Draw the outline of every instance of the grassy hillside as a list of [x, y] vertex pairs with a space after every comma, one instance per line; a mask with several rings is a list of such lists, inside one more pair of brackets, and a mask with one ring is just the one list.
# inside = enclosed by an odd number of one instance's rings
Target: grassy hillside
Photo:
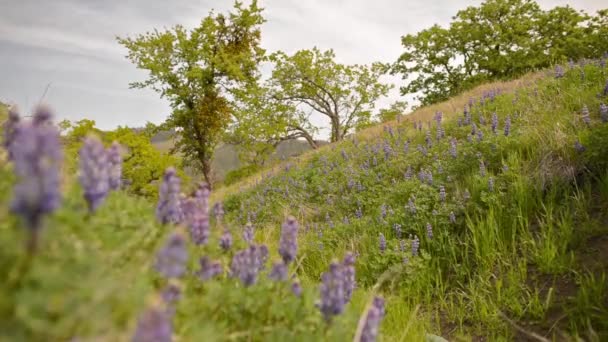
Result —
[[[172, 283], [182, 289], [173, 320], [174, 341], [352, 341], [360, 319], [375, 294], [386, 298], [386, 314], [380, 329], [380, 341], [420, 341], [438, 334], [452, 340], [566, 340], [577, 336], [589, 341], [608, 339], [608, 123], [601, 122], [600, 103], [608, 101], [608, 69], [593, 62], [575, 67], [556, 80], [552, 71], [530, 75], [518, 81], [489, 84], [439, 105], [421, 109], [404, 119], [364, 131], [353, 139], [312, 151], [214, 195], [215, 200], [223, 200], [226, 210], [225, 227], [231, 231], [235, 244], [226, 252], [217, 245], [223, 228], [214, 220], [209, 244], [201, 246], [188, 245], [188, 275]], [[155, 253], [175, 228], [154, 223], [154, 204], [114, 191], [95, 215], [88, 215], [73, 175], [65, 175], [65, 205], [46, 221], [39, 252], [32, 257], [23, 252], [24, 231], [20, 221], [8, 213], [14, 177], [9, 163], [0, 162], [0, 341], [128, 341], [143, 310], [158, 304], [160, 291], [168, 284], [154, 271]], [[315, 305], [319, 297], [319, 279], [333, 258], [341, 259], [348, 250], [356, 253], [356, 290], [343, 313], [327, 325]], [[241, 233], [248, 218], [255, 226], [255, 242], [269, 245], [270, 258], [257, 284], [247, 287], [227, 275], [232, 257], [246, 246]], [[304, 287], [301, 298], [290, 293], [291, 282], [274, 282], [268, 279], [271, 264], [277, 260], [280, 225], [287, 215], [294, 215], [300, 224], [299, 251], [289, 273]], [[203, 282], [196, 275], [200, 256], [208, 256], [224, 265], [221, 277]], [[466, 121], [461, 110], [471, 97], [473, 104]], [[435, 110], [442, 110], [441, 135], [434, 117]], [[424, 127], [420, 131], [412, 127], [419, 119]], [[381, 251], [380, 234], [384, 237], [387, 246]], [[589, 116], [582, 116], [583, 107], [588, 106]], [[507, 117], [512, 125], [505, 135]], [[413, 251], [417, 237], [420, 250]]]
[[[568, 71], [565, 77], [556, 79], [552, 71], [530, 75], [518, 81], [486, 85], [445, 103], [419, 110], [404, 120], [363, 132], [354, 140], [326, 147], [317, 153], [304, 154], [297, 163], [288, 162], [271, 177], [256, 177], [218, 193], [240, 224], [252, 217], [262, 238], [269, 243], [278, 239], [278, 225], [286, 213], [296, 215], [305, 228], [303, 259], [298, 275], [316, 281], [332, 258], [341, 256], [347, 250], [358, 251], [357, 273], [361, 296], [369, 298], [375, 290], [388, 297], [387, 317], [382, 329], [384, 340], [412, 340], [409, 334], [424, 330], [451, 337], [525, 340], [536, 334], [551, 339], [579, 336], [590, 340], [608, 338], [608, 286], [606, 280], [608, 241], [608, 125], [600, 120], [600, 103], [608, 101], [605, 87], [608, 77], [606, 67], [587, 63]], [[446, 135], [437, 140], [436, 110], [443, 111], [442, 127]], [[462, 109], [473, 96], [470, 124], [466, 124]], [[419, 237], [421, 253], [412, 256], [412, 238]], [[379, 250], [380, 233], [388, 244], [384, 253]], [[497, 115], [497, 133], [492, 133], [493, 112]], [[421, 131], [415, 130], [412, 123], [421, 120], [424, 126]], [[507, 117], [512, 124], [508, 135], [504, 133]], [[585, 105], [589, 111], [589, 122], [582, 113]], [[577, 151], [576, 141], [584, 146], [584, 152]], [[249, 186], [248, 192], [235, 192]]]

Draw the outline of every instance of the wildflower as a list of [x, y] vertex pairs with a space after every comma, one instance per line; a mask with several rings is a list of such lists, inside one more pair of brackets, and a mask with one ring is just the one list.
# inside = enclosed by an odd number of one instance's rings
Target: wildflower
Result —
[[121, 187], [122, 167], [122, 157], [120, 153], [120, 144], [117, 142], [115, 140], [107, 151], [109, 166], [109, 186], [111, 190], [116, 190]]
[[279, 244], [279, 253], [286, 265], [295, 259], [297, 252], [298, 247], [297, 242], [298, 224], [295, 218], [290, 216], [283, 224]]
[[226, 228], [220, 238], [220, 247], [225, 251], [229, 250], [231, 248], [233, 240], [230, 231], [227, 229]]
[[291, 286], [292, 293], [297, 297], [301, 297], [302, 293], [302, 288], [299, 282], [298, 281], [294, 281]]
[[278, 281], [283, 281], [287, 280], [288, 276], [288, 272], [287, 267], [283, 262], [276, 262], [273, 266], [268, 276], [271, 280]]
[[176, 175], [176, 171], [172, 166], [165, 171], [159, 193], [159, 201], [156, 210], [156, 218], [163, 224], [171, 223], [173, 224], [177, 224], [181, 222], [183, 218], [183, 214], [181, 209], [180, 192], [180, 178]]
[[454, 138], [453, 137], [450, 141], [450, 151], [449, 149], [450, 155], [454, 158], [458, 157], [457, 156], [457, 140]]
[[357, 208], [355, 212], [355, 216], [359, 219], [361, 219], [363, 215], [362, 210], [360, 207], [358, 208]]
[[136, 330], [132, 339], [132, 342], [170, 342], [172, 339], [172, 325], [170, 315], [166, 312], [157, 308], [153, 308], [145, 311], [140, 317], [137, 324]]
[[338, 262], [334, 261], [329, 265], [329, 270], [323, 273], [321, 278], [320, 293], [320, 302], [318, 306], [326, 321], [330, 322], [333, 316], [340, 315], [343, 311], [346, 303], [344, 289], [345, 291], [345, 280], [341, 265]]
[[584, 104], [582, 111], [582, 119], [584, 123], [588, 126], [592, 123], [591, 122], [588, 107], [585, 105]]
[[456, 224], [456, 217], [453, 211], [452, 210], [449, 214], [449, 221], [454, 224], [455, 222]]
[[477, 130], [477, 139], [480, 143], [483, 139], [483, 133], [481, 129], [479, 130]]
[[352, 294], [356, 286], [355, 273], [355, 266], [354, 268], [355, 260], [355, 255], [349, 251], [345, 256], [342, 264], [344, 276], [344, 287], [345, 301], [349, 302], [352, 296]]
[[577, 152], [582, 153], [587, 149], [577, 140], [574, 144], [574, 148]]
[[431, 148], [432, 146], [432, 142], [430, 130], [427, 130], [426, 132], [425, 141], [427, 145], [428, 148]]
[[191, 238], [194, 244], [199, 245], [206, 244], [210, 235], [210, 225], [208, 216], [202, 212], [196, 212], [193, 216], [189, 221], [189, 225]]
[[379, 248], [381, 253], [385, 253], [384, 252], [386, 248], [386, 240], [383, 234], [381, 233], [380, 232], [379, 239]]
[[170, 284], [164, 288], [161, 293], [161, 297], [163, 301], [167, 306], [171, 306], [177, 302], [181, 296], [181, 291], [179, 287], [174, 284]]
[[429, 223], [428, 222], [426, 226], [427, 236], [430, 239], [434, 238], [433, 237], [433, 229], [431, 224]]
[[200, 270], [196, 272], [196, 276], [197, 275], [201, 281], [205, 281], [217, 276], [218, 275], [222, 274], [223, 271], [221, 263], [218, 261], [211, 261], [209, 257], [204, 256], [199, 259]]
[[400, 239], [401, 239], [402, 233], [401, 225], [397, 223], [396, 222], [393, 226], [393, 228], [395, 232], [397, 238]]
[[445, 188], [442, 184], [442, 186], [440, 186], [439, 197], [440, 201], [444, 202], [446, 198], [446, 193]]
[[420, 242], [418, 237], [416, 235], [412, 240], [410, 235], [411, 242], [411, 246], [412, 256], [414, 256], [414, 257], [418, 255], [418, 253]]
[[30, 250], [35, 250], [38, 232], [43, 215], [51, 213], [59, 207], [61, 201], [60, 186], [60, 172], [62, 157], [62, 150], [59, 133], [56, 127], [50, 124], [44, 123], [43, 117], [48, 119], [49, 113], [40, 107], [31, 122], [21, 122], [15, 125], [9, 151], [14, 165], [14, 171], [18, 180], [14, 187], [11, 205], [11, 211], [23, 218], [31, 233], [29, 244]]
[[407, 180], [411, 179], [412, 175], [412, 170], [411, 166], [408, 166], [408, 167], [404, 175], [404, 178]]
[[[213, 207], [213, 209], [214, 215], [218, 223], [221, 223], [222, 220], [225, 212], [224, 211], [223, 205], [222, 202], [217, 202]], [[286, 192], [288, 191], [286, 187]]]
[[496, 134], [496, 132], [498, 125], [498, 117], [496, 113], [497, 112], [493, 112], [491, 122], [491, 128], [493, 133]]
[[242, 234], [244, 242], [245, 241], [249, 246], [253, 241], [254, 235], [254, 231], [253, 226], [250, 222], [248, 222], [245, 227]]
[[511, 124], [511, 120], [510, 115], [505, 119], [504, 134], [505, 136], [509, 136], [510, 132]]
[[252, 286], [257, 280], [258, 273], [262, 270], [266, 261], [268, 254], [268, 248], [264, 245], [250, 245], [248, 248], [239, 252], [233, 257], [231, 267], [231, 277], [239, 277], [244, 286]]
[[445, 136], [445, 132], [441, 125], [439, 124], [438, 123], [436, 135], [436, 139], [439, 140]]
[[488, 182], [488, 190], [491, 192], [493, 192], [494, 188], [494, 181], [493, 177], [489, 177]]
[[178, 278], [185, 274], [188, 257], [185, 240], [181, 234], [173, 233], [168, 239], [164, 246], [157, 254], [155, 268], [160, 273], [166, 278]]
[[359, 342], [372, 342], [376, 341], [378, 333], [380, 323], [384, 316], [384, 299], [380, 297], [375, 297], [371, 306], [368, 310], [365, 319]]
[[565, 72], [563, 68], [559, 65], [556, 65], [555, 70], [555, 78], [560, 78], [564, 77]]
[[602, 103], [600, 105], [600, 116], [603, 123], [608, 123], [608, 106]]
[[403, 146], [404, 153], [407, 154], [409, 150], [409, 141], [406, 141]]
[[486, 169], [485, 164], [483, 160], [480, 160], [480, 167], [479, 165], [480, 173], [481, 177], [485, 177], [486, 173]]
[[416, 207], [414, 201], [415, 197], [413, 196], [411, 196], [408, 201], [408, 206], [411, 214], [416, 214]]

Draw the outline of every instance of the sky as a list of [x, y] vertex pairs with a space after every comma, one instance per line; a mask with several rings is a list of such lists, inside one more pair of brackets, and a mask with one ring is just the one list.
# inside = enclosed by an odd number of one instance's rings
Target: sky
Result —
[[[148, 121], [158, 124], [164, 121], [170, 112], [168, 103], [151, 90], [129, 89], [129, 82], [146, 79], [146, 72], [137, 69], [125, 58], [126, 50], [116, 42], [115, 36], [123, 37], [179, 24], [189, 28], [197, 26], [212, 8], [223, 13], [232, 7], [233, 0], [99, 0], [0, 0], [0, 101], [16, 104], [25, 113], [29, 113], [41, 99], [55, 110], [58, 119], [79, 120], [84, 118], [93, 119], [100, 129], [111, 129], [120, 126], [142, 126]], [[415, 33], [434, 24], [447, 25], [458, 10], [471, 5], [477, 5], [482, 1], [450, 0], [401, 1], [391, 0], [258, 0], [267, 21], [262, 28], [262, 47], [271, 52], [278, 50], [291, 54], [298, 50], [316, 47], [323, 49], [333, 48], [340, 63], [365, 64], [376, 61], [394, 62], [401, 53], [400, 37], [406, 34]], [[601, 8], [604, 0], [542, 0], [538, 3], [545, 9], [565, 4], [592, 13]], [[383, 80], [397, 85], [388, 97], [379, 101], [378, 107], [383, 107], [400, 98], [398, 91], [401, 80], [397, 77], [387, 77]]]

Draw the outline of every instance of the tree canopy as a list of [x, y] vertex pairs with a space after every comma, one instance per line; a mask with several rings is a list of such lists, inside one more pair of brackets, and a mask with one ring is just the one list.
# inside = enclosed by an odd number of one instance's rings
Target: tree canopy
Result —
[[176, 144], [173, 151], [181, 154], [185, 162], [201, 170], [206, 180], [211, 182], [211, 159], [215, 148], [232, 118], [233, 108], [231, 101], [232, 92], [241, 85], [251, 81], [255, 76], [258, 66], [264, 55], [264, 50], [260, 48], [261, 31], [259, 26], [265, 21], [261, 15], [262, 10], [255, 0], [246, 8], [239, 1], [235, 2], [234, 11], [225, 15], [212, 12], [202, 20], [198, 27], [188, 30], [179, 25], [164, 31], [155, 30], [132, 38], [118, 38], [119, 43], [128, 49], [128, 57], [137, 67], [148, 71], [148, 78], [143, 81], [130, 83], [132, 88], [151, 88], [169, 101], [173, 110], [165, 125], [166, 128], [176, 129]]
[[599, 56], [608, 50], [607, 10], [599, 11], [597, 16], [591, 16], [567, 6], [543, 11], [534, 0], [487, 0], [477, 7], [471, 6], [458, 12], [447, 28], [436, 25], [415, 34], [409, 34], [402, 37], [402, 45], [406, 49], [392, 68], [392, 74], [401, 74], [408, 84], [400, 88], [402, 95], [416, 93], [422, 105], [432, 104], [446, 99], [485, 80], [508, 78], [570, 59], [575, 60]]

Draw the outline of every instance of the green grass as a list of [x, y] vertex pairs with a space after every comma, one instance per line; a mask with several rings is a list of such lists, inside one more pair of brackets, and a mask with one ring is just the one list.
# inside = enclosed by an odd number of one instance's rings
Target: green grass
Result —
[[[197, 269], [198, 257], [204, 254], [221, 261], [227, 271], [233, 254], [245, 246], [240, 234], [249, 214], [255, 216], [255, 241], [269, 245], [271, 255], [267, 269], [279, 258], [277, 250], [281, 223], [287, 215], [295, 215], [301, 225], [298, 258], [289, 272], [303, 284], [303, 298], [292, 296], [289, 283], [273, 283], [262, 273], [257, 285], [247, 288], [226, 275], [204, 283], [191, 274], [176, 282], [183, 292], [174, 317], [175, 341], [273, 341], [352, 340], [361, 316], [375, 294], [386, 298], [386, 314], [380, 330], [380, 341], [422, 341], [438, 334], [452, 341], [486, 340], [495, 341], [523, 340], [535, 334], [551, 340], [608, 340], [608, 287], [606, 283], [608, 237], [608, 125], [599, 120], [599, 103], [608, 99], [598, 96], [608, 79], [608, 69], [589, 64], [569, 70], [564, 78], [554, 79], [551, 72], [530, 75], [516, 82], [488, 84], [437, 106], [419, 110], [399, 122], [389, 123], [395, 135], [391, 136], [379, 126], [357, 135], [357, 144], [350, 140], [324, 147], [274, 169], [271, 177], [257, 175], [215, 195], [227, 209], [226, 226], [232, 231], [236, 246], [224, 253], [217, 244], [222, 228], [214, 225], [210, 243], [203, 247], [189, 246], [191, 272]], [[0, 310], [0, 339], [13, 341], [98, 340], [111, 341], [128, 340], [135, 327], [139, 312], [158, 303], [158, 292], [167, 284], [153, 271], [154, 254], [172, 228], [154, 223], [154, 205], [120, 192], [113, 193], [94, 216], [87, 217], [79, 188], [67, 176], [65, 206], [47, 220], [38, 255], [30, 258], [23, 251], [24, 233], [18, 220], [8, 214], [13, 178], [10, 166], [4, 160], [0, 164]], [[357, 252], [356, 274], [358, 286], [344, 314], [327, 326], [316, 308], [319, 278], [333, 258], [341, 258], [347, 250]], [[468, 98], [501, 86], [503, 93], [483, 105], [475, 104], [472, 117], [484, 134], [482, 141], [466, 142], [472, 126], [459, 127], [456, 123]], [[412, 120], [431, 121], [435, 108], [443, 108], [445, 137], [437, 142], [435, 124], [430, 131], [433, 142], [426, 156], [416, 150], [417, 144], [425, 145], [425, 132], [412, 129]], [[433, 171], [433, 184], [419, 182], [417, 174], [421, 168]], [[420, 254], [412, 257], [410, 234], [420, 237]], [[458, 138], [458, 158], [449, 155], [449, 137]], [[583, 104], [589, 107], [592, 124], [583, 124], [580, 114]], [[499, 118], [498, 134], [491, 133], [490, 124], [493, 111]], [[378, 247], [380, 232], [387, 238], [387, 250], [381, 254]], [[505, 136], [502, 130], [508, 114], [512, 121], [511, 135]], [[385, 160], [383, 147], [386, 141], [396, 153]], [[587, 149], [578, 154], [573, 146], [578, 139]], [[441, 184], [446, 188], [446, 201], [438, 197]], [[485, 161], [486, 175], [480, 175], [480, 156]], [[406, 205], [415, 196], [416, 214]], [[432, 239], [425, 235], [429, 222], [434, 230]], [[402, 238], [398, 238], [393, 224], [401, 224]], [[403, 177], [409, 166], [412, 170], [412, 179]], [[410, 138], [409, 151], [405, 153], [402, 145]], [[456, 215], [456, 223], [449, 222], [450, 212]], [[488, 189], [490, 176], [494, 182], [494, 190]], [[482, 114], [487, 124], [478, 125]], [[382, 218], [383, 205], [390, 206]]]

